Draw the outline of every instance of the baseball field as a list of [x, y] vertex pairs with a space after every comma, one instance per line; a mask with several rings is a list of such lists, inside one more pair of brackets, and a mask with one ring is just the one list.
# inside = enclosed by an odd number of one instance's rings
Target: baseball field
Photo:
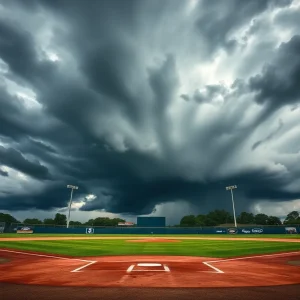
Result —
[[[15, 284], [21, 292], [20, 287], [28, 289], [39, 289], [40, 298], [46, 299], [51, 289], [67, 290], [74, 300], [85, 289], [94, 290], [89, 299], [95, 299], [97, 292], [110, 299], [124, 299], [124, 290], [127, 297], [139, 299], [157, 299], [158, 295], [164, 299], [173, 299], [176, 294], [181, 300], [201, 295], [202, 299], [216, 299], [216, 291], [233, 299], [253, 299], [246, 297], [260, 292], [260, 299], [277, 299], [280, 288], [291, 299], [297, 299], [300, 291], [300, 235], [252, 235], [247, 237], [240, 235], [186, 235], [182, 236], [158, 235], [116, 235], [112, 236], [102, 235], [14, 234], [1, 234], [0, 239], [0, 281], [4, 291], [8, 295]], [[153, 293], [149, 293], [149, 288]]]

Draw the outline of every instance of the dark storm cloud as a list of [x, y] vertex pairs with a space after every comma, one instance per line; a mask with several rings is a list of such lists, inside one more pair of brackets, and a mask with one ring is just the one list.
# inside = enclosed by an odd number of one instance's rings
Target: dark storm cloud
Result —
[[274, 107], [290, 104], [295, 104], [295, 102], [299, 102], [300, 96], [300, 55], [299, 57], [300, 49], [300, 35], [295, 35], [290, 41], [281, 45], [278, 52], [275, 62], [270, 64], [266, 64], [261, 75], [257, 75], [250, 79], [250, 88], [257, 93], [256, 99], [258, 103], [267, 103]]
[[4, 171], [0, 169], [0, 175], [6, 177], [8, 177], [9, 176], [8, 172]]
[[[11, 1], [8, 6], [35, 18], [32, 12], [47, 16], [47, 22], [60, 24], [65, 30], [53, 29], [51, 41], [54, 49], [56, 45], [62, 49], [61, 62], [55, 63], [45, 59], [34, 30], [27, 30], [25, 21], [21, 18], [17, 21], [5, 20], [0, 22], [0, 56], [10, 71], [4, 76], [34, 90], [39, 106], [35, 109], [25, 109], [25, 104], [17, 97], [8, 94], [8, 86], [0, 86], [0, 138], [4, 145], [0, 147], [0, 163], [40, 180], [55, 178], [31, 194], [19, 193], [1, 196], [0, 208], [12, 210], [37, 208], [41, 209], [62, 208], [66, 206], [70, 195], [65, 184], [79, 185], [78, 197], [82, 198], [87, 194], [95, 194], [98, 198], [85, 202], [81, 210], [90, 211], [103, 209], [109, 212], [141, 214], [151, 213], [155, 205], [182, 199], [211, 210], [218, 205], [230, 209], [230, 202], [222, 202], [227, 195], [224, 189], [225, 185], [238, 184], [248, 197], [240, 200], [240, 209], [247, 207], [255, 200], [263, 197], [275, 200], [288, 200], [299, 195], [285, 191], [283, 187], [291, 179], [266, 168], [250, 170], [240, 167], [238, 172], [228, 171], [229, 175], [216, 171], [239, 154], [240, 149], [274, 110], [275, 102], [277, 108], [286, 104], [295, 104], [299, 95], [299, 37], [295, 37], [275, 51], [275, 57], [260, 74], [251, 78], [249, 83], [242, 79], [236, 81], [231, 92], [221, 84], [210, 84], [203, 81], [204, 90], [193, 89], [182, 94], [180, 87], [188, 73], [182, 65], [180, 53], [176, 51], [185, 42], [178, 40], [173, 50], [156, 49], [156, 36], [162, 32], [156, 28], [167, 29], [166, 16], [176, 23], [173, 13], [185, 7], [184, 1], [111, 1]], [[218, 49], [231, 50], [238, 43], [229, 37], [232, 32], [269, 8], [287, 6], [291, 1], [237, 1], [200, 1], [187, 22], [196, 26], [197, 36], [191, 29], [191, 40], [197, 40], [200, 34], [206, 41], [207, 51], [213, 53]], [[247, 109], [239, 103], [241, 97], [248, 94], [254, 90], [263, 109], [245, 125], [243, 121], [247, 116]], [[224, 104], [220, 105], [220, 114], [205, 112], [199, 119], [209, 116], [207, 123], [197, 127], [194, 117], [201, 104], [210, 104], [218, 97], [224, 98]], [[172, 111], [174, 99], [183, 98], [184, 105], [194, 105], [186, 115], [179, 109]], [[172, 134], [177, 118], [181, 123], [181, 135], [178, 144], [174, 143]], [[275, 133], [266, 133], [253, 145], [253, 149], [261, 150], [258, 146], [274, 137]], [[174, 37], [167, 34], [163, 38], [167, 44], [176, 41]], [[265, 103], [274, 103], [270, 109]], [[172, 121], [169, 111], [175, 114]], [[265, 189], [257, 189], [258, 184]]]
[[279, 124], [277, 130], [273, 132], [268, 135], [265, 139], [258, 141], [257, 142], [253, 144], [252, 149], [253, 150], [254, 150], [258, 147], [262, 145], [264, 143], [270, 140], [280, 131], [284, 124], [283, 124], [282, 120], [279, 120]]
[[10, 167], [18, 170], [35, 178], [42, 180], [46, 179], [50, 179], [50, 175], [48, 169], [37, 161], [33, 162], [28, 160], [18, 151], [12, 148], [6, 148], [2, 146], [0, 146], [0, 161], [1, 163]]
[[12, 72], [21, 79], [26, 81], [30, 84], [42, 84], [40, 78], [47, 78], [53, 66], [53, 64], [46, 62], [39, 62], [38, 59], [34, 41], [31, 34], [22, 28], [22, 27], [18, 21], [13, 23], [7, 20], [0, 20], [0, 56], [3, 61], [8, 64], [11, 72]]
[[[54, 184], [50, 183], [43, 191], [27, 194], [25, 193], [21, 195], [16, 194], [12, 195], [8, 195], [5, 197], [6, 201], [1, 201], [1, 209], [6, 210], [29, 210], [33, 208], [38, 209], [45, 210], [49, 210], [53, 208], [60, 208], [65, 207], [68, 205], [70, 198], [70, 190], [60, 184]], [[86, 193], [87, 191], [81, 183], [81, 192]], [[74, 198], [79, 196], [82, 194], [77, 192], [74, 196]]]

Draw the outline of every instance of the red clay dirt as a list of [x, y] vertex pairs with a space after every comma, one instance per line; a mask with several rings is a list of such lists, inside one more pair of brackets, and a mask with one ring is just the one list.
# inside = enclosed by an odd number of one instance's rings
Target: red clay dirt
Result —
[[[287, 262], [300, 260], [300, 252], [263, 256], [257, 256], [224, 260], [204, 257], [160, 256], [126, 256], [92, 257], [74, 259], [43, 255], [38, 256], [23, 252], [0, 249], [0, 257], [9, 261], [0, 265], [0, 282], [9, 283], [51, 286], [80, 287], [140, 287], [147, 288], [151, 287], [170, 288], [188, 288], [237, 287], [277, 286], [282, 285], [300, 284], [300, 271], [299, 266], [292, 265]], [[137, 265], [146, 263], [151, 265]]]

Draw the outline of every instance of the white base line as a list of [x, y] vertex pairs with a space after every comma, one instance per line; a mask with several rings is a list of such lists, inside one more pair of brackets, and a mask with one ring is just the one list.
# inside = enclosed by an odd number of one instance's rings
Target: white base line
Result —
[[226, 273], [221, 270], [211, 265], [207, 262], [204, 262], [202, 263], [209, 267], [213, 269], [218, 273]]
[[164, 265], [164, 269], [166, 272], [170, 272], [170, 270], [168, 266], [166, 265]]
[[135, 265], [131, 265], [127, 270], [127, 273], [133, 272], [132, 271]]
[[288, 256], [292, 254], [300, 254], [300, 251], [296, 251], [292, 252], [289, 252], [273, 254], [260, 255], [244, 257], [233, 258], [210, 261], [205, 262], [208, 263], [215, 263], [219, 262], [234, 261], [239, 260], [252, 259], [264, 257], [269, 257], [284, 256]]
[[96, 263], [96, 261], [90, 261], [89, 263], [83, 266], [71, 271], [72, 272], [80, 272], [82, 269], [87, 267], [92, 264]]
[[204, 262], [202, 263], [208, 266], [217, 271], [217, 273], [226, 273], [221, 270], [211, 265], [211, 263], [226, 262], [231, 261], [242, 260], [259, 258], [266, 257], [286, 256], [288, 256], [292, 254], [300, 254], [300, 251], [293, 251], [295, 252], [291, 252], [272, 254], [260, 255], [254, 256], [242, 257], [225, 259], [210, 261]]
[[67, 260], [77, 261], [84, 262], [88, 262], [88, 264], [86, 264], [83, 266], [78, 268], [71, 271], [69, 272], [78, 272], [84, 268], [92, 264], [98, 262], [96, 261], [86, 260], [74, 258], [68, 258], [55, 256], [49, 255], [38, 254], [30, 253], [23, 252], [10, 250], [0, 249], [0, 251], [6, 252], [19, 254], [32, 256], [43, 257], [58, 259]]

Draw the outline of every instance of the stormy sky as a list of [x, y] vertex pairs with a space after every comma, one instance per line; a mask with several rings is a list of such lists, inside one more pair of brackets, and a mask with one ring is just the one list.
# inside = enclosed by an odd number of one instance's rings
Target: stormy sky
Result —
[[74, 192], [73, 219], [85, 219], [98, 216], [121, 216], [128, 220], [137, 215], [166, 215], [169, 223], [178, 222], [182, 215], [204, 213], [217, 208], [231, 209], [230, 193], [224, 189], [228, 185], [237, 185], [238, 189], [234, 191], [237, 213], [245, 210], [283, 216], [292, 210], [300, 210], [300, 0], [293, 0], [109, 0], [20, 0], [0, 1], [0, 210], [22, 217], [45, 217], [58, 211], [65, 212], [69, 197], [68, 183], [80, 188]]

